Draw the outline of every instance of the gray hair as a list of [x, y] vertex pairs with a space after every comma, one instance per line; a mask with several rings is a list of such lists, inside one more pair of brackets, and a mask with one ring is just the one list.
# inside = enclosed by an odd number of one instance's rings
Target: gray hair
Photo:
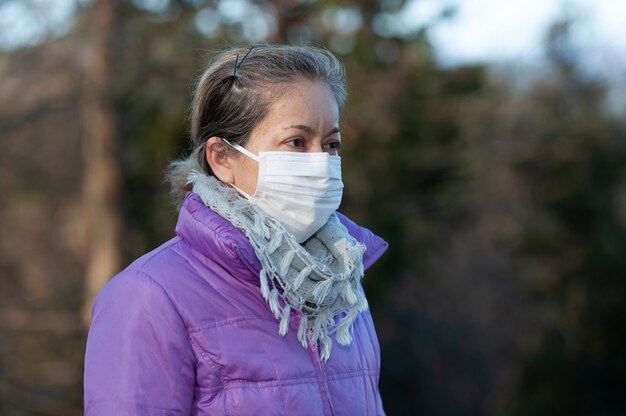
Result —
[[346, 99], [345, 78], [345, 70], [343, 64], [329, 50], [309, 46], [264, 45], [255, 47], [229, 49], [218, 54], [211, 60], [196, 85], [191, 106], [191, 153], [188, 157], [170, 163], [166, 176], [171, 185], [172, 193], [177, 201], [181, 201], [185, 193], [190, 190], [187, 179], [191, 170], [197, 170], [213, 176], [213, 174], [206, 160], [206, 144], [208, 139], [215, 136], [241, 146], [245, 145], [252, 130], [267, 114], [272, 99], [281, 95], [281, 87], [302, 79], [327, 83], [333, 92], [340, 111]]

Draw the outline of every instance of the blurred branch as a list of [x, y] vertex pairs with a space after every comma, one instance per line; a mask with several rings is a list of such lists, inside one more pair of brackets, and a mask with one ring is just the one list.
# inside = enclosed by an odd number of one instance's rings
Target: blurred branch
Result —
[[12, 117], [3, 116], [0, 120], [0, 130], [7, 132], [13, 129], [17, 129], [32, 121], [39, 120], [44, 116], [55, 111], [72, 110], [75, 108], [75, 103], [69, 100], [63, 101], [62, 102], [55, 98], [36, 103], [32, 108], [29, 108], [25, 111], [18, 112]]
[[83, 415], [83, 409], [80, 407], [76, 407], [66, 401], [57, 399], [49, 396], [28, 391], [26, 386], [16, 389], [14, 385], [10, 390], [16, 403], [20, 403], [20, 408], [15, 410], [25, 411], [29, 413], [12, 413], [15, 414], [36, 414], [74, 416], [78, 416]]
[[0, 328], [21, 331], [36, 331], [67, 332], [82, 331], [81, 323], [75, 312], [45, 311], [32, 311], [21, 309], [5, 309], [0, 312]]

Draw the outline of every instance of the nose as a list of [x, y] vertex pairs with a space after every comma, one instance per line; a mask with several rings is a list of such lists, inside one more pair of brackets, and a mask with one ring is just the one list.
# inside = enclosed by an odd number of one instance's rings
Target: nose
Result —
[[311, 153], [315, 153], [324, 152], [324, 149], [321, 140], [318, 139], [311, 142], [307, 149], [307, 152]]

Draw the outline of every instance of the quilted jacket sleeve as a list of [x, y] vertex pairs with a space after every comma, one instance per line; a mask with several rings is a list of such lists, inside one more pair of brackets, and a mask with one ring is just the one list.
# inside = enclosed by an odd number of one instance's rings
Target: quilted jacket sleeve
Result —
[[184, 324], [174, 305], [161, 286], [146, 274], [135, 270], [126, 270], [109, 282], [102, 291], [95, 302], [92, 315], [92, 324], [88, 337], [85, 361], [85, 412], [86, 416], [114, 415], [118, 416], [135, 415], [189, 415], [194, 393], [195, 361]]

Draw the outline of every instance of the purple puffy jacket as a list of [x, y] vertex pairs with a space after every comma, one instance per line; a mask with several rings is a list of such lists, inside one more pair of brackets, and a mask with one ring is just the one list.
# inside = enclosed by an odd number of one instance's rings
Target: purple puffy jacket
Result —
[[[361, 314], [353, 324], [353, 342], [347, 347], [334, 343], [329, 361], [323, 363], [315, 346], [303, 349], [296, 337], [300, 314], [294, 311], [286, 337], [279, 336], [277, 322], [260, 293], [258, 276], [261, 266], [251, 245], [243, 233], [204, 205], [196, 194], [188, 193], [180, 212], [175, 238], [137, 260], [114, 278], [103, 288], [93, 307], [93, 319], [88, 338], [85, 363], [85, 415], [121, 416], [130, 415], [348, 415], [352, 416], [384, 414], [378, 387], [380, 364], [379, 346], [369, 311]], [[388, 247], [383, 240], [340, 215], [341, 220], [355, 238], [367, 246], [364, 258], [365, 269], [374, 263]]]

